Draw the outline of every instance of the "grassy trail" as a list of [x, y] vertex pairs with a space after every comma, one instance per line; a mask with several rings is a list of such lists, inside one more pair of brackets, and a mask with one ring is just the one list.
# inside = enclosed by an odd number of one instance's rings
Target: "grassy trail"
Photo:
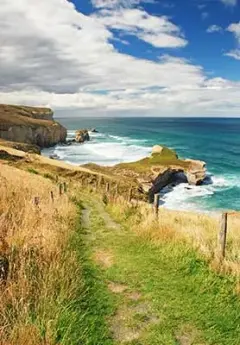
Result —
[[94, 265], [100, 268], [100, 278], [108, 288], [108, 293], [112, 298], [114, 312], [107, 317], [107, 323], [113, 339], [113, 344], [152, 345], [240, 345], [240, 304], [239, 299], [234, 293], [234, 281], [220, 276], [209, 270], [207, 265], [194, 251], [184, 244], [174, 245], [169, 242], [157, 246], [137, 236], [127, 228], [114, 222], [104, 209], [100, 202], [89, 199], [84, 201], [86, 209], [84, 226], [86, 230], [84, 240], [89, 249]]

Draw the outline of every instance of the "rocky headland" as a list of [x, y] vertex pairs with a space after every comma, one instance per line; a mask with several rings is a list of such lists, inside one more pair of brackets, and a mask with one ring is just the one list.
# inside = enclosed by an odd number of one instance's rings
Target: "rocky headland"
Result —
[[206, 178], [206, 163], [202, 161], [189, 159], [180, 159], [175, 151], [165, 147], [158, 145], [154, 146], [150, 156], [135, 162], [118, 164], [112, 167], [101, 167], [95, 164], [88, 164], [84, 166], [95, 171], [100, 171], [120, 179], [125, 180], [133, 187], [133, 195], [138, 199], [148, 198], [152, 202], [155, 194], [160, 192], [165, 186], [174, 186], [182, 182], [188, 183], [190, 185], [201, 185]]
[[1, 145], [4, 145], [24, 151], [39, 153], [41, 148], [50, 147], [66, 141], [67, 134], [67, 130], [61, 125], [53, 119], [53, 111], [48, 108], [43, 108], [22, 106], [8, 105], [2, 104], [0, 107], [0, 133]]

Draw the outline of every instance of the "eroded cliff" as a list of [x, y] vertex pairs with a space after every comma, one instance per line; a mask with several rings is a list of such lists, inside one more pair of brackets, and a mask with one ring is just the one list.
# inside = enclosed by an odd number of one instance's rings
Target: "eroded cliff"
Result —
[[58, 143], [66, 141], [67, 132], [65, 128], [57, 122], [53, 120], [53, 111], [48, 108], [42, 108], [22, 106], [6, 105], [2, 104], [0, 107], [0, 138], [7, 141], [36, 145], [41, 148], [53, 146]]

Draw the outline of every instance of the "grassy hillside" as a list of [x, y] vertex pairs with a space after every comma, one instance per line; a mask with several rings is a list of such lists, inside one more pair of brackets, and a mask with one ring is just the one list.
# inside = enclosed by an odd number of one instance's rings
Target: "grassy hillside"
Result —
[[[8, 281], [0, 286], [0, 345], [117, 345], [126, 344], [131, 345], [238, 345], [240, 337], [240, 304], [239, 295], [240, 291], [239, 276], [240, 266], [239, 237], [240, 217], [238, 213], [230, 213], [226, 258], [222, 263], [219, 259], [218, 238], [221, 214], [206, 215], [188, 212], [171, 211], [161, 208], [157, 219], [150, 205], [134, 200], [129, 203], [127, 194], [118, 195], [107, 171], [95, 172], [87, 168], [70, 167], [64, 163], [33, 155], [19, 154], [18, 161], [0, 161], [0, 258], [8, 258], [10, 263]], [[60, 196], [58, 185], [62, 180], [68, 183], [68, 193]], [[108, 182], [111, 186], [110, 191], [105, 190]], [[54, 196], [54, 202], [51, 197], [51, 191]]]
[[[80, 222], [79, 207], [65, 194], [59, 197], [58, 186], [53, 184], [49, 179], [41, 177], [33, 169], [28, 173], [0, 163], [0, 264], [7, 258], [11, 264], [6, 285], [1, 279], [0, 290], [0, 344], [5, 345], [76, 344], [80, 342], [84, 344], [96, 344], [95, 339], [108, 339], [104, 318], [109, 306], [105, 306], [105, 299], [101, 300], [102, 286], [98, 284], [97, 270], [94, 270], [88, 262], [88, 255], [81, 238], [82, 230]], [[51, 198], [51, 191], [54, 195], [54, 203]], [[36, 196], [38, 198], [36, 206], [35, 200]]]

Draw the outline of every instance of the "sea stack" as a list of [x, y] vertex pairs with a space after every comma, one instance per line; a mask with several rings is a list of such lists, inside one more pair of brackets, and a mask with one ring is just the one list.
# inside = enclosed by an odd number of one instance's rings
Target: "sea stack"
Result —
[[75, 141], [78, 143], [84, 143], [85, 141], [89, 141], [90, 139], [89, 133], [87, 129], [80, 129], [76, 131], [75, 136]]

